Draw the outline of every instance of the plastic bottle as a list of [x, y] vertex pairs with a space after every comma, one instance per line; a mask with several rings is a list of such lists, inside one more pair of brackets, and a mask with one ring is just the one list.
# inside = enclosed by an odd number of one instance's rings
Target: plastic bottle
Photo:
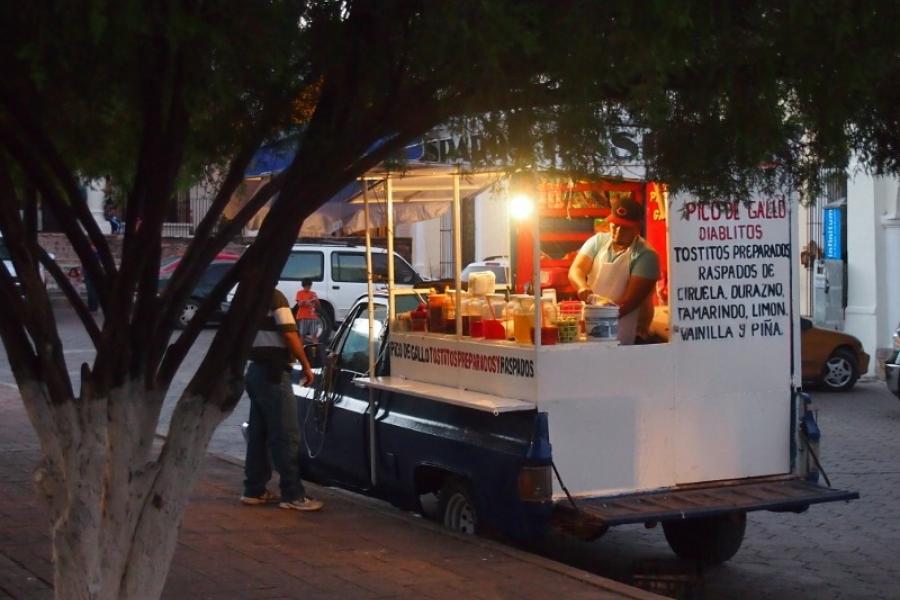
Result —
[[425, 303], [420, 303], [417, 310], [411, 312], [411, 331], [418, 332], [424, 332], [427, 330], [428, 312], [427, 307]]
[[463, 335], [474, 337], [484, 337], [484, 333], [482, 321], [482, 317], [484, 301], [482, 298], [468, 298], [463, 301], [462, 307]]
[[428, 296], [428, 331], [436, 333], [444, 333], [446, 329], [446, 323], [449, 301], [449, 297], [443, 293], [435, 293]]
[[511, 301], [512, 307], [514, 338], [517, 343], [524, 344], [531, 344], [531, 332], [534, 327], [534, 302], [532, 298], [519, 297], [521, 298], [515, 298]]
[[504, 315], [506, 307], [506, 302], [501, 295], [489, 295], [483, 305], [482, 312], [482, 325], [485, 339], [504, 340], [508, 337], [504, 323]]

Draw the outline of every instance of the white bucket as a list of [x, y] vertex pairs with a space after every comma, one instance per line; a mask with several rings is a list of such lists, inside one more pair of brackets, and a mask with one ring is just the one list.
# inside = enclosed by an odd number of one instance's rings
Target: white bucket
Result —
[[495, 292], [495, 273], [491, 271], [483, 271], [481, 272], [473, 272], [469, 274], [468, 285], [468, 290], [472, 295], [481, 296]]
[[603, 306], [585, 305], [584, 310], [585, 330], [588, 341], [603, 342], [616, 341], [618, 338], [618, 314], [619, 310], [617, 306]]

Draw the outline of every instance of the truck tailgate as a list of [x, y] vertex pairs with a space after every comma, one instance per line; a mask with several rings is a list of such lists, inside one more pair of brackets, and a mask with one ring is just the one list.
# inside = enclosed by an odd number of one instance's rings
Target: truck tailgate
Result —
[[702, 484], [624, 495], [576, 499], [577, 511], [565, 500], [558, 502], [554, 517], [556, 525], [573, 533], [599, 527], [601, 532], [612, 526], [641, 522], [674, 520], [709, 516], [738, 511], [745, 512], [762, 510], [785, 511], [802, 511], [811, 504], [858, 499], [858, 492], [827, 488], [799, 478], [766, 478]]

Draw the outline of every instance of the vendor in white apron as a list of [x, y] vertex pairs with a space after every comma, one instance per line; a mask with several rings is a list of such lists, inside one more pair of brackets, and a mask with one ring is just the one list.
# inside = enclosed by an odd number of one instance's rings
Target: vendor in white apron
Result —
[[619, 306], [618, 340], [623, 345], [633, 344], [642, 324], [647, 325], [652, 317], [652, 295], [660, 272], [658, 255], [639, 234], [643, 210], [641, 205], [631, 198], [615, 198], [611, 204], [611, 211], [608, 221], [610, 225], [609, 233], [598, 232], [583, 245], [569, 270], [569, 281], [577, 291], [579, 300], [587, 301], [592, 294], [610, 299]]

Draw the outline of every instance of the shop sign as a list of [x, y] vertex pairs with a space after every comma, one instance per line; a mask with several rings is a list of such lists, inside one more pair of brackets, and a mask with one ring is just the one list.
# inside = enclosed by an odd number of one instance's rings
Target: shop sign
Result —
[[788, 200], [781, 195], [742, 202], [701, 203], [691, 198], [678, 197], [669, 211], [672, 245], [670, 254], [672, 318], [674, 341], [691, 343], [724, 340], [763, 340], [789, 335], [791, 250]]
[[533, 400], [536, 374], [534, 348], [502, 344], [489, 344], [474, 342], [464, 339], [458, 341], [452, 337], [435, 336], [412, 333], [392, 333], [388, 346], [392, 374], [414, 380], [527, 400]]
[[842, 245], [842, 213], [840, 208], [826, 208], [824, 211], [824, 225], [823, 229], [824, 245], [824, 259], [830, 259], [839, 260], [843, 258]]

